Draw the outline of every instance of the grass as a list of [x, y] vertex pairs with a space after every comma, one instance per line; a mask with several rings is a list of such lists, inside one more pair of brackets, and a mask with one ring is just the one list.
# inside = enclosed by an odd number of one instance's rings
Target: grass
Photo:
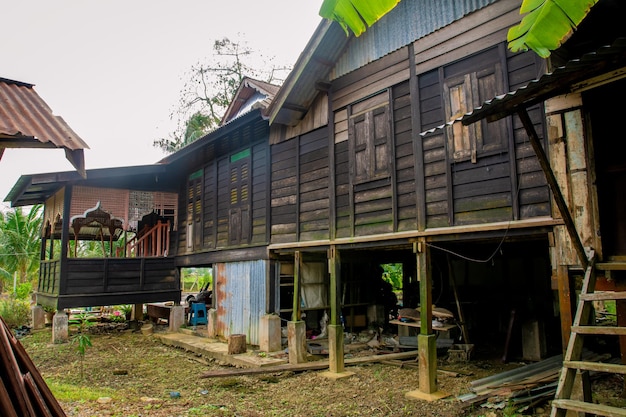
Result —
[[107, 397], [116, 398], [115, 390], [103, 388], [95, 388], [79, 385], [65, 383], [55, 380], [55, 378], [47, 378], [46, 383], [52, 392], [54, 396], [58, 400], [66, 402], [89, 401], [94, 401], [102, 397]]

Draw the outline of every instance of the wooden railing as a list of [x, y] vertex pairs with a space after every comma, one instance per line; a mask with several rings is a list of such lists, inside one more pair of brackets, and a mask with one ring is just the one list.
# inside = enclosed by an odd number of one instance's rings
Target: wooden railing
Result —
[[170, 223], [169, 221], [165, 223], [158, 221], [156, 225], [149, 229], [140, 231], [127, 244], [127, 256], [142, 257], [160, 257], [167, 256], [167, 252], [170, 244]]
[[142, 258], [69, 258], [64, 261], [42, 261], [43, 268], [40, 268], [40, 278], [37, 294], [37, 300], [48, 300], [50, 305], [55, 305], [57, 309], [79, 307], [176, 301], [181, 299], [180, 282], [176, 269], [174, 257], [144, 257]]

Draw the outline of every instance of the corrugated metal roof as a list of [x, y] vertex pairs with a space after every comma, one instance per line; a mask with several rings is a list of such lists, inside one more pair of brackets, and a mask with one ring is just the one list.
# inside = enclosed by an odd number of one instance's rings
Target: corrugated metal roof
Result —
[[525, 86], [507, 94], [501, 95], [487, 101], [481, 106], [462, 117], [463, 124], [467, 125], [486, 118], [490, 121], [497, 120], [515, 112], [520, 108], [526, 108], [556, 96], [584, 89], [592, 79], [609, 74], [611, 77], [626, 76], [626, 38], [618, 38], [611, 45], [602, 47], [593, 52], [585, 54], [578, 59], [574, 59], [533, 81]]
[[0, 78], [0, 148], [19, 147], [42, 147], [65, 148], [67, 157], [82, 174], [84, 174], [84, 161], [82, 150], [90, 147], [80, 138], [60, 116], [55, 116], [47, 104], [36, 92], [31, 84], [4, 78]]
[[498, 0], [404, 0], [358, 38], [358, 42], [351, 42], [336, 64], [332, 72], [331, 79], [335, 79], [382, 57], [446, 26], [462, 18], [468, 14], [489, 5]]
[[278, 123], [295, 126], [304, 116], [313, 100], [329, 81], [367, 64], [467, 15], [498, 0], [404, 0], [357, 39], [352, 35], [348, 36], [336, 22], [323, 18], [268, 110], [270, 124]]

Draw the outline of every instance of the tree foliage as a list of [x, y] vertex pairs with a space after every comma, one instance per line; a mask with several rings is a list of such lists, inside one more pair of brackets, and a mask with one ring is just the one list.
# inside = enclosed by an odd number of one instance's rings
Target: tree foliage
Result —
[[[591, 7], [596, 4], [599, 0], [523, 0], [519, 13], [525, 15], [519, 24], [510, 28], [507, 37], [509, 44], [509, 49], [514, 52], [524, 51], [530, 49], [543, 58], [547, 58], [551, 52], [565, 42], [590, 11]], [[363, 33], [370, 26], [395, 7], [399, 0], [382, 0], [374, 3], [368, 0], [324, 0], [319, 13], [321, 17], [339, 22], [349, 36], [348, 28], [357, 36]]]
[[280, 75], [289, 68], [283, 66], [275, 66], [273, 58], [267, 59], [254, 51], [243, 41], [233, 41], [227, 38], [214, 40], [213, 53], [207, 62], [199, 62], [192, 66], [187, 76], [187, 80], [181, 92], [179, 102], [171, 117], [177, 119], [178, 128], [166, 137], [154, 141], [153, 145], [169, 153], [173, 152], [189, 144], [218, 127], [225, 112], [244, 78], [249, 77], [276, 84], [282, 82]]
[[394, 0], [362, 1], [356, 0], [324, 0], [319, 13], [321, 17], [335, 21], [340, 24], [348, 36], [350, 30], [358, 37], [369, 27], [395, 7], [401, 0]]
[[41, 230], [43, 219], [41, 205], [33, 205], [28, 212], [24, 213], [21, 207], [15, 208], [5, 213], [0, 213], [0, 275], [3, 281], [12, 279], [14, 273], [17, 273], [19, 283], [27, 282], [36, 277], [39, 266], [41, 237]]
[[382, 278], [386, 281], [391, 284], [394, 290], [398, 290], [402, 289], [403, 285], [403, 269], [401, 263], [397, 263], [393, 264], [382, 264], [383, 272]]
[[568, 39], [576, 28], [588, 14], [592, 6], [596, 4], [598, 0], [524, 0], [520, 9], [520, 13], [525, 15], [519, 24], [509, 29], [507, 37], [509, 47], [513, 52], [524, 51], [530, 49], [537, 53], [540, 57], [546, 58], [564, 42]]

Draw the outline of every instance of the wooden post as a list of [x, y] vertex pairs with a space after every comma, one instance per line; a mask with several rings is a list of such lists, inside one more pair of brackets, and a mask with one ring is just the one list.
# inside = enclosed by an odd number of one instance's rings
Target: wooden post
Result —
[[300, 282], [301, 260], [301, 255], [300, 251], [295, 251], [294, 256], [294, 277], [293, 296], [292, 321], [299, 321], [301, 317], [301, 305]]
[[566, 265], [558, 265], [556, 269], [558, 290], [560, 316], [562, 337], [562, 348], [564, 353], [568, 346], [576, 303], [575, 298], [575, 291], [571, 290], [572, 281], [569, 274], [569, 267]]
[[430, 394], [437, 391], [436, 372], [436, 350], [435, 337], [432, 327], [432, 284], [430, 264], [430, 250], [424, 239], [420, 239], [417, 243], [416, 250], [417, 250], [416, 257], [420, 294], [420, 336], [418, 337], [419, 365], [419, 389], [424, 393]]
[[447, 395], [438, 391], [436, 376], [437, 372], [436, 337], [432, 329], [432, 280], [430, 264], [430, 248], [428, 247], [424, 238], [420, 238], [414, 245], [414, 252], [416, 253], [417, 273], [420, 286], [420, 333], [418, 337], [419, 379], [419, 389], [414, 391], [408, 392], [405, 396], [412, 398], [431, 400], [441, 399]]
[[334, 245], [329, 250], [330, 294], [330, 304], [331, 310], [329, 328], [329, 361], [330, 372], [336, 373], [340, 373], [344, 372], [343, 341], [343, 329], [340, 322], [341, 309], [340, 300], [340, 287], [341, 283], [340, 268], [340, 254]]
[[[617, 327], [622, 327], [626, 326], [626, 301], [622, 300], [616, 300]], [[626, 336], [619, 336], [620, 355], [622, 364], [626, 364]], [[616, 291], [626, 291], [626, 284], [623, 280], [619, 279], [615, 279]], [[623, 390], [622, 396], [626, 395], [626, 381], [624, 381]]]
[[61, 242], [60, 265], [59, 276], [61, 277], [60, 281], [58, 295], [65, 295], [67, 292], [67, 281], [64, 277], [67, 271], [69, 243], [69, 229], [70, 225], [69, 223], [71, 208], [73, 185], [67, 185], [64, 191], [63, 214], [62, 219]]
[[293, 308], [291, 321], [287, 323], [288, 335], [289, 363], [294, 364], [307, 362], [306, 349], [306, 325], [301, 319], [300, 275], [302, 263], [300, 250], [294, 253], [294, 285], [292, 305]]
[[432, 281], [430, 265], [430, 250], [424, 239], [420, 239], [416, 244], [416, 257], [420, 296], [420, 334], [425, 335], [433, 334], [432, 327]]
[[524, 126], [539, 163], [545, 175], [554, 199], [565, 225], [565, 226], [583, 269], [586, 269], [589, 264], [589, 259], [586, 253], [579, 236], [573, 219], [550, 164], [546, 154], [541, 144], [532, 122], [525, 108], [520, 108], [517, 113]]

